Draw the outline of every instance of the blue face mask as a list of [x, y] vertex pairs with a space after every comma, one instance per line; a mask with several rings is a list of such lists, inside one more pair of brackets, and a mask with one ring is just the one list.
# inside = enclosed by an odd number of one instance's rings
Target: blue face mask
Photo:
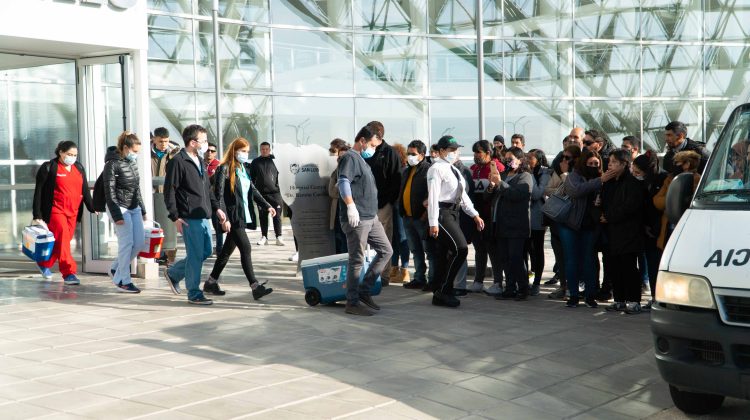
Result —
[[365, 159], [367, 159], [373, 156], [375, 152], [375, 148], [373, 147], [371, 148], [367, 148], [363, 150], [360, 152], [362, 157]]
[[135, 162], [138, 156], [138, 154], [133, 152], [129, 152], [129, 153], [126, 158], [132, 162]]

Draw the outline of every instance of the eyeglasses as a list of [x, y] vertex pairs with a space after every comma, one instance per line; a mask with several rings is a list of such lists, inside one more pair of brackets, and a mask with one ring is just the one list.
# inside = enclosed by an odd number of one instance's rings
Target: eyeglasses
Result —
[[564, 160], [569, 161], [573, 159], [573, 157], [569, 155], [563, 155], [562, 158]]

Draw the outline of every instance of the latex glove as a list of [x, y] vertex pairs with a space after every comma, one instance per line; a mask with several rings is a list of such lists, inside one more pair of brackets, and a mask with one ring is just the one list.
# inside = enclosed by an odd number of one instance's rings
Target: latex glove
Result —
[[45, 221], [41, 219], [35, 219], [33, 220], [32, 221], [32, 225], [38, 225], [43, 227], [48, 230], [48, 227]]
[[356, 207], [355, 203], [347, 204], [347, 216], [349, 225], [353, 228], [355, 228], [359, 225], [360, 221], [360, 216]]

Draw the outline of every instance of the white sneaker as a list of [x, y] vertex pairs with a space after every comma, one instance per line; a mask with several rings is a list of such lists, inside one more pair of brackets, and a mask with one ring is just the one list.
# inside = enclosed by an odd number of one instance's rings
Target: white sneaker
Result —
[[294, 252], [296, 253], [289, 257], [289, 261], [292, 261], [297, 262], [299, 257], [299, 253], [298, 252]]
[[476, 293], [480, 293], [484, 290], [483, 283], [478, 282], [474, 281], [469, 290], [471, 292]]
[[279, 246], [285, 246], [285, 242], [283, 241], [281, 236], [277, 236], [279, 237], [276, 237], [276, 245]]
[[262, 246], [266, 244], [267, 244], [267, 238], [264, 236], [263, 235], [257, 243], [258, 246]]
[[487, 289], [485, 291], [486, 294], [491, 295], [493, 296], [502, 294], [503, 290], [501, 286], [500, 287], [497, 283], [493, 283], [493, 285]]

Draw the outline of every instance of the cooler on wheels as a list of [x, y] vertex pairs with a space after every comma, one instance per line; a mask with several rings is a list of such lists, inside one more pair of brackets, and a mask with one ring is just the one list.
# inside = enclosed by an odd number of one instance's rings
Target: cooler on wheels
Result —
[[[346, 300], [346, 281], [348, 273], [348, 254], [339, 254], [301, 261], [301, 267], [303, 278], [303, 284], [306, 291], [305, 300], [311, 307], [320, 303], [325, 304]], [[361, 283], [375, 253], [368, 250], [358, 281]], [[372, 297], [381, 293], [381, 280], [379, 275], [371, 290]]]
[[22, 250], [24, 254], [37, 263], [48, 261], [51, 257], [54, 246], [55, 240], [53, 233], [44, 227], [35, 225], [35, 226], [26, 226], [23, 231], [23, 246]]
[[144, 233], [145, 247], [143, 251], [139, 252], [138, 256], [142, 258], [158, 258], [160, 255], [164, 238], [164, 233], [158, 222], [152, 222], [150, 226], [144, 226]]

